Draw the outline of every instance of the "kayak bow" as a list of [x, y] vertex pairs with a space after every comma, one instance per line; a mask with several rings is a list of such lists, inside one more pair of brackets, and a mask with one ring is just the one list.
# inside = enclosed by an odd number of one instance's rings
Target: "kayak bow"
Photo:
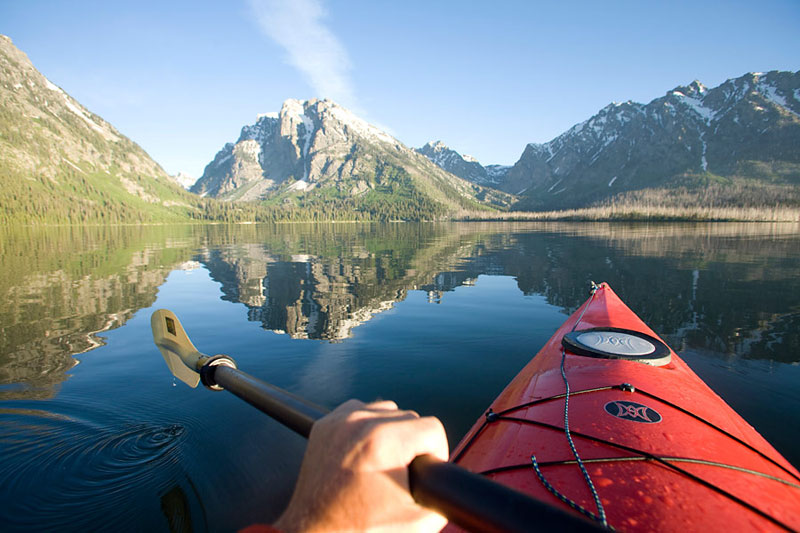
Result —
[[517, 375], [455, 449], [451, 461], [525, 493], [544, 502], [586, 516], [615, 529], [629, 531], [770, 530], [800, 530], [800, 473], [714, 392], [605, 284], [594, 286], [591, 297], [572, 314], [538, 354]]

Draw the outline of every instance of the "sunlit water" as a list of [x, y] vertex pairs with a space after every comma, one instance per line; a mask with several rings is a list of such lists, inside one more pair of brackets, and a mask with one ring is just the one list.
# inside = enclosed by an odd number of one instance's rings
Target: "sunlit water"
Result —
[[200, 351], [231, 354], [245, 371], [330, 408], [347, 399], [393, 399], [403, 407], [442, 418], [453, 447], [484, 409], [587, 295], [589, 281], [605, 281], [688, 362], [693, 369], [794, 464], [800, 464], [800, 250], [797, 225], [531, 225], [485, 224], [287, 226], [18, 229], [0, 234], [0, 520], [3, 530], [231, 530], [274, 518], [286, 503], [302, 457], [304, 441], [229, 394], [189, 388], [171, 376], [151, 340], [150, 315], [157, 307], [175, 310]]

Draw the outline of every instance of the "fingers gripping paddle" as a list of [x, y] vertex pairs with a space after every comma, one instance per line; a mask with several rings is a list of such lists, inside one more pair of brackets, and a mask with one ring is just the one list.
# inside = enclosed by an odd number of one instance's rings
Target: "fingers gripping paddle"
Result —
[[[450, 463], [440, 461], [428, 455], [415, 457], [408, 467], [410, 493], [417, 503], [441, 513], [451, 522], [467, 530], [491, 532], [517, 532], [557, 530], [567, 532], [598, 531], [598, 526], [581, 518], [533, 499], [528, 496]], [[255, 378], [237, 369], [235, 361], [227, 355], [208, 356], [198, 351], [189, 338], [175, 314], [167, 309], [154, 311], [151, 320], [154, 341], [174, 376], [193, 388], [201, 382], [212, 390], [227, 390], [299, 434], [307, 438], [315, 421], [325, 415], [328, 411], [284, 390]]]

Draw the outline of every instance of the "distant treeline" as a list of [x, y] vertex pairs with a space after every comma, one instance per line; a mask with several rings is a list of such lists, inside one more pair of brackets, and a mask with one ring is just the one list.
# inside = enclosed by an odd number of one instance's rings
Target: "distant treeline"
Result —
[[[159, 184], [165, 191], [152, 190], [142, 197], [133, 195], [108, 174], [87, 172], [66, 167], [59, 178], [19, 176], [5, 180], [0, 192], [0, 225], [109, 224], [130, 224], [184, 222], [260, 223], [289, 222], [350, 221], [489, 220], [697, 220], [800, 221], [800, 186], [784, 183], [769, 183], [741, 178], [705, 179], [670, 188], [629, 191], [586, 208], [543, 212], [506, 212], [465, 209], [456, 214], [419, 191], [403, 171], [357, 196], [329, 189], [310, 194], [296, 193], [287, 194], [262, 202], [228, 202], [186, 194], [176, 195], [175, 186]], [[0, 176], [5, 177], [13, 171], [0, 162]], [[136, 176], [126, 179], [128, 188], [137, 186]], [[166, 202], [157, 198], [173, 198]]]
[[[584, 208], [553, 211], [500, 213], [489, 215], [485, 213], [471, 213], [463, 215], [462, 220], [499, 220], [510, 221], [545, 220], [606, 221], [785, 221], [800, 222], [800, 193], [795, 190], [779, 188], [770, 192], [759, 189], [752, 191], [746, 185], [728, 190], [719, 190], [715, 188], [705, 191], [654, 189], [629, 192], [597, 205]], [[754, 191], [761, 203], [750, 202], [746, 195]], [[787, 201], [782, 201], [778, 196], [782, 191]]]

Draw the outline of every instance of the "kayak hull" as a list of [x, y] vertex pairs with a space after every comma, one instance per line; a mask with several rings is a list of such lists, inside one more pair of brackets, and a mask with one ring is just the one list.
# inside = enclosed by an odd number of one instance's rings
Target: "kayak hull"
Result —
[[[800, 474], [759, 434], [703, 382], [671, 349], [663, 345], [667, 355], [649, 363], [623, 358], [577, 355], [572, 344], [563, 345], [562, 338], [597, 328], [636, 332], [656, 345], [664, 342], [620, 300], [607, 284], [601, 284], [494, 401], [486, 416], [478, 420], [454, 451], [451, 461], [556, 506], [578, 513], [576, 506], [598, 516], [594, 495], [571, 448], [565, 430], [565, 375], [571, 391], [568, 400], [568, 427], [573, 443], [592, 483], [610, 526], [623, 531], [677, 531], [731, 528], [739, 530], [800, 530]], [[534, 457], [542, 477], [533, 468]], [[573, 503], [564, 503], [554, 492]]]

